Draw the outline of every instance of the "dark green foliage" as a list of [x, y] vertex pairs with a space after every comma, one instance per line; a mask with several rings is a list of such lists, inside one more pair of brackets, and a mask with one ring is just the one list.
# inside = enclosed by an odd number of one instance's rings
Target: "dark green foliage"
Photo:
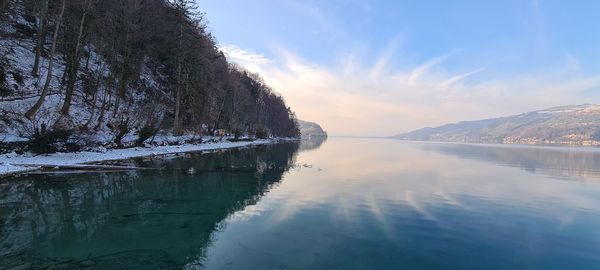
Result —
[[82, 148], [80, 144], [73, 142], [66, 142], [64, 145], [64, 149], [68, 152], [78, 152], [82, 150]]
[[143, 144], [146, 140], [154, 136], [158, 131], [159, 130], [151, 126], [145, 126], [138, 131], [138, 138], [136, 142], [136, 143], [138, 146]]
[[262, 126], [258, 128], [257, 129], [255, 133], [256, 137], [260, 139], [264, 139], [268, 137], [268, 135], [267, 130], [263, 127]]
[[[37, 154], [41, 154], [54, 153], [63, 148], [72, 134], [72, 130], [60, 129], [55, 129], [47, 132], [43, 126], [42, 129], [36, 132], [32, 137], [28, 143], [28, 149], [33, 153]], [[69, 148], [74, 149], [73, 144]]]
[[233, 131], [234, 135], [234, 139], [236, 139], [236, 140], [240, 138], [243, 134], [243, 132], [241, 130], [237, 129]]
[[13, 152], [13, 151], [17, 153], [17, 154], [22, 153], [24, 152], [21, 150], [27, 146], [27, 142], [6, 142], [0, 141], [0, 154], [3, 154]]
[[0, 96], [9, 96], [11, 93], [10, 89], [7, 87], [6, 82], [6, 73], [4, 69], [3, 65], [0, 61]]
[[23, 77], [20, 73], [15, 71], [16, 72], [12, 72], [12, 75], [14, 79], [18, 84], [22, 85], [24, 81]]
[[227, 141], [234, 142], [244, 142], [253, 141], [256, 139], [250, 138], [240, 138], [242, 139], [238, 138], [237, 139], [235, 138], [231, 139], [230, 139]]
[[3, 64], [1, 65], [0, 66], [0, 86], [4, 85], [6, 82], [6, 73], [3, 66], [5, 65]]
[[21, 37], [26, 38], [30, 38], [34, 36], [36, 32], [35, 29], [31, 28], [29, 25], [21, 24], [17, 24], [16, 27], [17, 32], [20, 36]]

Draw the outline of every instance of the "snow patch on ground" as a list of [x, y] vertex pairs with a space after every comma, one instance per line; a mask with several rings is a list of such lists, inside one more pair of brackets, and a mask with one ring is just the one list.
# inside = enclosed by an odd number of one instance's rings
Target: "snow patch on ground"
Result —
[[0, 175], [10, 174], [20, 172], [36, 169], [35, 167], [29, 167], [14, 165], [6, 163], [0, 163]]
[[37, 169], [36, 165], [74, 165], [95, 162], [124, 159], [139, 157], [160, 155], [178, 153], [202, 151], [211, 150], [233, 148], [255, 145], [272, 143], [276, 140], [266, 140], [261, 140], [237, 142], [231, 142], [227, 141], [223, 142], [195, 144], [188, 144], [164, 146], [158, 146], [149, 148], [141, 147], [122, 149], [98, 149], [98, 151], [89, 151], [69, 153], [59, 153], [34, 156], [30, 154], [19, 155], [15, 153], [0, 155], [0, 175], [10, 174], [20, 172]]

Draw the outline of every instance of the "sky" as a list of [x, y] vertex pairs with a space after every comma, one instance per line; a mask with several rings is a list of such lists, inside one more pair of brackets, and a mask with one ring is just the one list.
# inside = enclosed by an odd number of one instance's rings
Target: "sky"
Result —
[[600, 1], [505, 0], [501, 1], [459, 0], [448, 1], [370, 0], [196, 0], [210, 31], [229, 59], [262, 76], [273, 89], [282, 95], [300, 119], [317, 122], [331, 135], [388, 136], [420, 128], [454, 122], [505, 116], [556, 106], [587, 103], [600, 103], [600, 30], [597, 19]]

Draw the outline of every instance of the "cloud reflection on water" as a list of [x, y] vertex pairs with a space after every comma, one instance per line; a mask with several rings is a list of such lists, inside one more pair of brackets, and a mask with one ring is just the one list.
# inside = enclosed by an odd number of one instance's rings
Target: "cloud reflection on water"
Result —
[[[237, 224], [237, 220], [230, 220], [229, 226], [254, 226], [259, 231], [283, 231], [294, 224], [304, 224], [312, 216], [321, 216], [317, 222], [323, 226], [334, 224], [341, 229], [357, 228], [361, 231], [369, 230], [373, 222], [387, 241], [401, 241], [412, 230], [420, 230], [416, 224], [430, 224], [442, 232], [453, 232], [457, 234], [476, 233], [484, 228], [493, 228], [514, 237], [540, 237], [533, 227], [526, 227], [522, 231], [514, 230], [520, 223], [537, 222], [547, 224], [550, 235], [575, 230], [578, 220], [600, 212], [600, 203], [595, 194], [600, 194], [600, 161], [600, 152], [589, 150], [473, 145], [421, 143], [387, 140], [332, 138], [317, 151], [300, 153], [297, 161], [301, 164], [312, 164], [313, 168], [300, 168], [285, 175], [280, 185], [254, 206], [261, 209], [261, 215]], [[213, 267], [211, 256], [227, 257], [226, 252], [235, 252], [229, 249], [222, 249], [218, 240], [207, 252], [207, 264]], [[509, 241], [506, 235], [490, 236], [482, 233], [481, 237], [491, 237], [496, 241]], [[237, 241], [261, 241], [250, 236], [236, 235]], [[215, 235], [217, 239], [229, 233], [225, 231]]]

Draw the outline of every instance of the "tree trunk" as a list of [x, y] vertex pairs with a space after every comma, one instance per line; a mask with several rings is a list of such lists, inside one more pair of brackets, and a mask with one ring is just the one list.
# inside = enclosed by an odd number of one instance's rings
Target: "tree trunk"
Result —
[[32, 71], [32, 76], [38, 76], [39, 70], [39, 66], [41, 54], [45, 39], [45, 23], [47, 14], [48, 6], [48, 0], [43, 0], [41, 9], [40, 14], [40, 21], [38, 26], [37, 35], [37, 41], [35, 49], [35, 53], [34, 64]]
[[[86, 123], [85, 122], [84, 126], [87, 130], [88, 127], [91, 123], [95, 115], [97, 107], [96, 105], [97, 101], [97, 98], [100, 86], [100, 81], [101, 75], [99, 74], [96, 79], [95, 87], [93, 95], [92, 102], [91, 100], [92, 109], [90, 113], [90, 117]], [[102, 105], [102, 109], [104, 109], [105, 102], [106, 98], [106, 91], [103, 93], [105, 93]], [[102, 70], [102, 69], [103, 68], [99, 69]]]
[[95, 115], [96, 107], [97, 91], [95, 91], [93, 97], [91, 101], [92, 107], [90, 112], [90, 116], [89, 118], [83, 126], [86, 130], [92, 121]]
[[61, 10], [55, 24], [55, 27], [53, 37], [53, 41], [49, 57], [47, 75], [45, 83], [39, 98], [32, 108], [31, 108], [25, 113], [25, 117], [31, 119], [37, 112], [43, 104], [48, 91], [49, 86], [51, 81], [54, 61], [53, 62], [54, 55], [56, 48], [60, 26], [64, 12], [66, 3], [66, 0], [63, 0], [62, 3]]
[[179, 87], [177, 88], [176, 97], [175, 111], [174, 122], [174, 135], [177, 136], [181, 135], [182, 131], [181, 133], [180, 114], [180, 109], [181, 95], [181, 91]]
[[79, 67], [79, 54], [85, 21], [87, 13], [87, 1], [85, 1], [83, 13], [81, 21], [80, 20], [79, 30], [76, 43], [75, 51], [74, 51], [70, 67], [68, 72], [66, 92], [64, 101], [63, 105], [61, 109], [61, 114], [68, 117], [70, 108], [76, 80], [77, 74]]
[[234, 122], [234, 118], [236, 113], [235, 108], [236, 110], [236, 102], [235, 91], [232, 90], [234, 89], [230, 89], [230, 95], [231, 101], [230, 115], [229, 119], [227, 121], [227, 129], [231, 131], [237, 128], [236, 126], [235, 128], [232, 126], [236, 125], [232, 122]]
[[96, 126], [94, 128], [95, 131], [98, 131], [102, 124], [106, 110], [107, 100], [107, 96], [109, 95], [108, 91], [105, 90], [103, 98], [101, 107], [100, 108], [100, 114], [98, 118]]
[[119, 83], [119, 85], [114, 96], [114, 105], [112, 117], [115, 118], [117, 115], [119, 111], [120, 103], [121, 99], [125, 98], [126, 89], [127, 85], [125, 77], [125, 76], [124, 72]]
[[182, 77], [181, 79], [182, 67], [182, 54], [181, 49], [182, 51], [183, 29], [183, 22], [180, 22], [179, 45], [178, 54], [177, 81], [175, 112], [174, 119], [174, 135], [177, 136], [181, 135], [182, 131], [180, 120], [180, 114], [181, 92], [181, 84]]

